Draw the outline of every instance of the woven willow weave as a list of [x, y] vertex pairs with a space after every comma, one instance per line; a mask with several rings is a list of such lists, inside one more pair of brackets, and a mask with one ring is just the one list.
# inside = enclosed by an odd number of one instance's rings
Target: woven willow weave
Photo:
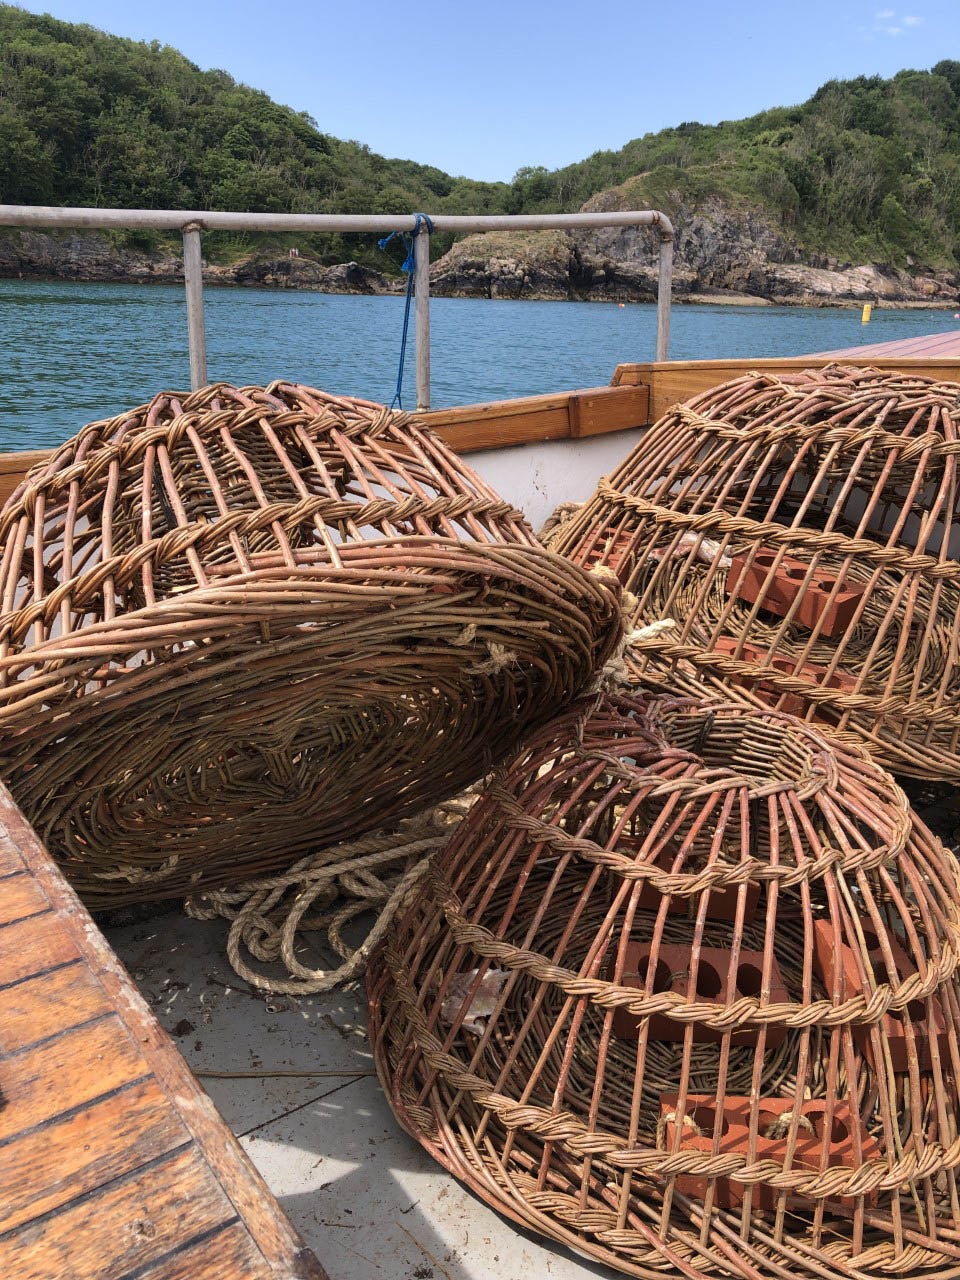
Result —
[[184, 398], [164, 394], [142, 409], [85, 428], [28, 478], [3, 512], [0, 641], [0, 774], [69, 877], [93, 906], [162, 897], [245, 878], [289, 865], [311, 850], [374, 828], [462, 788], [587, 682], [618, 640], [619, 612], [614, 588], [539, 547], [522, 518], [417, 421], [362, 401], [333, 398], [310, 388], [278, 383], [266, 389], [213, 386]]
[[861, 750], [830, 741], [793, 717], [731, 703], [624, 699], [582, 700], [537, 733], [490, 786], [432, 864], [405, 915], [398, 916], [367, 971], [371, 1037], [379, 1073], [400, 1123], [452, 1172], [515, 1221], [636, 1276], [849, 1277], [955, 1274], [960, 1253], [958, 976], [960, 867], [910, 812], [902, 791]]
[[863, 738], [880, 761], [899, 773], [960, 782], [960, 486], [958, 482], [960, 386], [901, 374], [834, 367], [788, 375], [750, 374], [708, 391], [664, 416], [577, 514], [552, 532], [550, 545], [576, 562], [613, 567], [637, 599], [636, 622], [673, 617], [677, 629], [633, 649], [632, 675], [655, 688], [690, 693], [722, 689], [755, 705], [773, 705]]

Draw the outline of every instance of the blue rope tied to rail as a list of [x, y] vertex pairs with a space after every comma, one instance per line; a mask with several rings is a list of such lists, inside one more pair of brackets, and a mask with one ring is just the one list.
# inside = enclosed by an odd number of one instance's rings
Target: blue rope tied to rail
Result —
[[387, 236], [378, 240], [378, 247], [384, 251], [393, 238], [400, 234], [407, 251], [405, 259], [401, 266], [402, 271], [407, 274], [407, 284], [398, 373], [395, 393], [390, 408], [398, 406], [402, 409], [402, 387], [411, 302], [414, 289], [414, 240], [424, 227], [429, 235], [434, 229], [429, 215], [416, 212], [414, 229], [411, 233], [392, 232]]

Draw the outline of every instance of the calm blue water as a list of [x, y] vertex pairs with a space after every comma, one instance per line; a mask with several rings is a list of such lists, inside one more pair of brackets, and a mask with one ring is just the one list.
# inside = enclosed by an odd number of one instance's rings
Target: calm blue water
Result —
[[[190, 386], [183, 287], [0, 281], [0, 450], [17, 450], [59, 443], [85, 423], [142, 403], [159, 391]], [[434, 408], [608, 383], [618, 362], [653, 359], [656, 315], [653, 305], [436, 299], [431, 302], [432, 401]], [[204, 293], [210, 378], [245, 385], [286, 377], [331, 391], [390, 403], [395, 389], [403, 313], [403, 298], [338, 296], [257, 289], [210, 288]], [[880, 311], [868, 327], [861, 326], [859, 309], [677, 306], [673, 311], [670, 355], [675, 359], [793, 355], [956, 329], [953, 313], [936, 310]], [[415, 403], [412, 320], [403, 396], [407, 408]]]

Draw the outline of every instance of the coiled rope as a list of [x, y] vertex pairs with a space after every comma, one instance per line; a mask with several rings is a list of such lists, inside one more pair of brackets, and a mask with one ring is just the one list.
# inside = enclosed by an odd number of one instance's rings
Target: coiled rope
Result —
[[[361, 975], [369, 955], [428, 867], [433, 854], [448, 841], [452, 829], [464, 815], [475, 797], [468, 792], [421, 816], [400, 823], [398, 827], [335, 845], [301, 859], [285, 872], [249, 881], [232, 888], [208, 890], [185, 899], [184, 912], [193, 919], [211, 920], [219, 916], [231, 921], [226, 955], [236, 974], [252, 986], [275, 994], [303, 996], [325, 993]], [[304, 932], [325, 932], [328, 944], [344, 962], [332, 969], [303, 966], [295, 952]], [[350, 921], [367, 912], [379, 913], [365, 939], [355, 948], [349, 947], [341, 932]], [[275, 976], [253, 968], [244, 955], [263, 964], [281, 963], [288, 976]]]
[[[397, 827], [336, 844], [302, 858], [283, 873], [261, 877], [230, 888], [213, 889], [187, 897], [183, 906], [189, 918], [210, 920], [220, 916], [232, 922], [227, 941], [227, 959], [238, 976], [254, 987], [280, 995], [306, 996], [327, 992], [360, 976], [371, 953], [430, 866], [434, 854], [450, 840], [453, 831], [476, 799], [479, 788], [473, 788], [425, 813], [401, 822]], [[666, 619], [626, 635], [598, 678], [596, 689], [615, 686], [623, 680], [625, 648], [638, 639], [648, 639], [676, 625]], [[309, 968], [295, 954], [306, 932], [321, 932], [343, 963], [333, 968]], [[364, 940], [354, 949], [345, 941], [342, 931], [354, 918], [371, 912], [377, 915]], [[474, 669], [485, 673], [513, 660], [514, 656], [492, 644], [488, 662]], [[263, 965], [280, 964], [287, 974], [277, 976], [252, 967], [247, 958]], [[475, 625], [467, 626], [459, 639], [464, 645], [473, 639]], [[598, 576], [611, 572], [600, 566]]]

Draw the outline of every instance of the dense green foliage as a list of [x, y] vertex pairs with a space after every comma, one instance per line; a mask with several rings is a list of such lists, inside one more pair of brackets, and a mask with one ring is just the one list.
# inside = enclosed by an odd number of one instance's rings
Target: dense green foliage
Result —
[[[511, 184], [476, 182], [406, 160], [385, 159], [361, 144], [324, 135], [310, 117], [282, 106], [219, 70], [201, 71], [173, 48], [130, 41], [0, 4], [0, 198], [8, 202], [118, 206], [326, 212], [519, 212], [575, 210], [595, 193], [623, 184], [629, 201], [673, 209], [715, 196], [762, 206], [802, 246], [852, 259], [954, 265], [960, 260], [960, 62], [943, 61], [931, 70], [825, 84], [807, 103], [713, 126], [687, 122], [558, 170], [520, 169]], [[376, 250], [328, 236], [313, 246], [327, 260], [364, 257]], [[220, 238], [223, 255], [248, 247]]]
[[890, 80], [874, 77], [825, 84], [802, 106], [771, 109], [748, 119], [711, 126], [691, 122], [631, 141], [619, 151], [600, 151], [581, 162], [553, 172], [537, 169], [521, 171], [514, 180], [525, 208], [556, 209], [577, 207], [595, 192], [626, 184], [631, 204], [644, 200], [669, 212], [680, 203], [695, 204], [713, 196], [761, 205], [803, 246], [862, 261], [905, 261], [908, 255], [934, 266], [960, 263], [960, 61], [942, 61], [929, 72], [902, 71]]
[[[127, 207], [234, 209], [282, 212], [504, 212], [511, 187], [452, 177], [434, 167], [380, 157], [358, 142], [339, 140], [320, 131], [311, 117], [275, 103], [265, 94], [239, 84], [221, 70], [202, 71], [173, 48], [110, 36], [88, 26], [72, 24], [0, 4], [0, 197], [4, 202]], [[344, 246], [340, 237], [324, 237], [323, 256], [335, 261], [356, 256], [360, 243]], [[220, 250], [240, 249], [220, 237]]]

